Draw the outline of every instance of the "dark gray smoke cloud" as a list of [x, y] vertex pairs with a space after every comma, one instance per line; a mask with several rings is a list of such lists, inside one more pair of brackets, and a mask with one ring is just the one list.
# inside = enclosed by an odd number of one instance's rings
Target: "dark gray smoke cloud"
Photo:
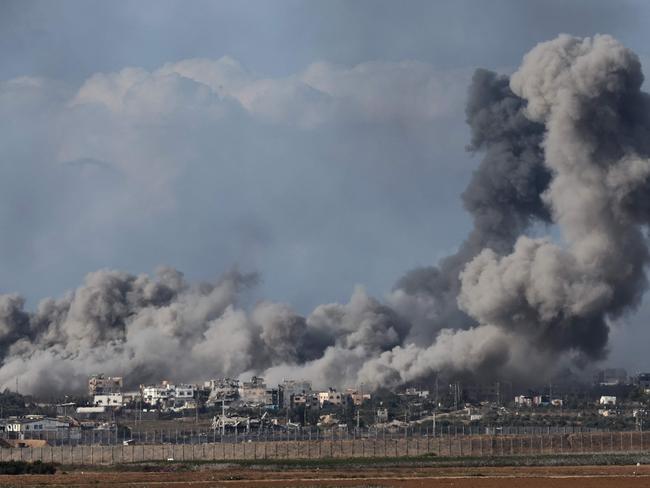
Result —
[[[89, 274], [83, 285], [62, 298], [41, 301], [35, 312], [25, 312], [23, 299], [14, 295], [0, 296], [0, 385], [12, 387], [17, 376], [25, 391], [43, 393], [83, 387], [88, 373], [123, 374], [131, 384], [169, 378], [180, 381], [195, 381], [212, 377], [264, 374], [271, 383], [286, 377], [309, 378], [319, 386], [394, 385], [441, 372], [482, 378], [539, 376], [565, 361], [598, 360], [606, 354], [610, 320], [635, 309], [647, 287], [645, 268], [649, 258], [646, 236], [650, 215], [650, 98], [640, 90], [643, 78], [638, 57], [608, 35], [584, 39], [562, 36], [533, 48], [510, 79], [482, 70], [476, 72], [469, 93], [466, 116], [473, 133], [469, 149], [485, 155], [462, 197], [475, 225], [457, 252], [434, 267], [412, 271], [400, 280], [385, 306], [357, 287], [348, 303], [320, 305], [305, 318], [295, 313], [288, 305], [264, 301], [244, 308], [239, 297], [257, 281], [255, 276], [232, 271], [213, 283], [189, 284], [177, 270], [164, 268], [154, 277], [104, 270]], [[562, 242], [527, 235], [532, 223], [555, 224]]]
[[475, 72], [469, 89], [466, 110], [467, 122], [471, 129], [471, 142], [467, 148], [473, 152], [483, 152], [484, 156], [462, 196], [464, 206], [473, 218], [474, 228], [455, 254], [445, 258], [436, 266], [412, 270], [399, 280], [390, 301], [392, 305], [415, 324], [412, 339], [419, 343], [430, 343], [441, 328], [467, 328], [477, 323], [458, 308], [457, 299], [460, 288], [459, 274], [463, 267], [483, 249], [489, 248], [500, 254], [509, 252], [517, 238], [535, 221], [547, 222], [551, 219], [548, 210], [541, 198], [550, 180], [550, 171], [545, 167], [541, 145], [545, 126], [527, 118], [525, 112], [526, 102], [511, 91], [508, 78], [480, 68]]
[[[637, 56], [608, 35], [582, 39], [564, 35], [533, 48], [510, 81], [511, 91], [526, 102], [522, 115], [544, 128], [543, 159], [548, 186], [540, 197], [561, 232], [563, 244], [524, 235], [517, 238], [511, 253], [506, 247], [487, 246], [464, 266], [460, 273], [459, 307], [479, 324], [466, 331], [443, 330], [431, 347], [397, 348], [364, 365], [363, 376], [374, 382], [405, 382], [432, 371], [483, 372], [514, 375], [527, 371], [542, 372], [567, 355], [582, 361], [605, 357], [609, 330], [608, 321], [636, 308], [647, 286], [645, 269], [648, 259], [646, 236], [647, 215], [645, 211], [650, 171], [648, 156], [648, 96], [640, 91], [643, 77]], [[536, 204], [514, 214], [523, 217], [509, 222], [520, 233], [532, 216], [545, 217]]]
[[638, 108], [647, 107], [645, 95], [640, 92], [643, 77], [638, 57], [609, 36], [580, 39], [563, 36], [553, 41], [539, 45], [527, 55], [521, 68], [512, 76], [512, 90], [528, 100], [527, 117], [546, 125], [545, 160], [554, 177], [544, 196], [568, 245], [561, 247], [547, 240], [520, 238], [512, 254], [499, 258], [491, 251], [484, 251], [461, 273], [462, 287], [459, 302], [464, 309], [482, 323], [494, 323], [510, 329], [524, 331], [544, 346], [555, 349], [573, 349], [593, 358], [602, 357], [607, 342], [608, 330], [607, 319], [618, 316], [638, 304], [646, 287], [645, 267], [648, 257], [643, 225], [647, 221], [628, 203], [631, 195], [647, 188], [650, 165], [647, 159], [648, 116]]

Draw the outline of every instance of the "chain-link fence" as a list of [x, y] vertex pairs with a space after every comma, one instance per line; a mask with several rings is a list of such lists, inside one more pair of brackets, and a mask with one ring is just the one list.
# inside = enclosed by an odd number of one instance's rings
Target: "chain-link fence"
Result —
[[44, 442], [35, 447], [29, 439], [13, 442], [26, 447], [5, 447], [0, 450], [0, 461], [11, 460], [58, 462], [65, 464], [109, 464], [127, 462], [156, 461], [207, 461], [289, 459], [424, 456], [452, 457], [521, 456], [540, 455], [647, 452], [650, 441], [650, 433], [629, 431], [625, 432], [581, 431], [568, 428], [557, 432], [483, 434], [470, 432], [445, 433], [407, 430], [403, 432], [375, 431], [341, 432], [309, 429], [293, 432], [225, 433], [182, 430], [154, 431], [145, 433], [131, 432], [132, 436], [117, 442], [115, 438], [89, 438], [82, 435], [78, 441], [60, 444]]

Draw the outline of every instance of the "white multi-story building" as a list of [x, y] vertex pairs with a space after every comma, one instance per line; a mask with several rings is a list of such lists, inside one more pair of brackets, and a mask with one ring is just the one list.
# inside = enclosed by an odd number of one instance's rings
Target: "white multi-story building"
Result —
[[143, 401], [151, 405], [158, 405], [163, 403], [167, 401], [170, 397], [170, 390], [167, 385], [161, 385], [142, 386], [142, 397]]
[[184, 384], [174, 385], [164, 380], [160, 385], [142, 386], [142, 397], [143, 401], [153, 406], [158, 406], [163, 408], [172, 407], [177, 407], [193, 400], [195, 393], [195, 386]]
[[180, 400], [189, 400], [193, 398], [195, 393], [195, 389], [194, 385], [182, 384], [180, 385], [175, 385], [174, 390], [174, 395], [175, 399]]

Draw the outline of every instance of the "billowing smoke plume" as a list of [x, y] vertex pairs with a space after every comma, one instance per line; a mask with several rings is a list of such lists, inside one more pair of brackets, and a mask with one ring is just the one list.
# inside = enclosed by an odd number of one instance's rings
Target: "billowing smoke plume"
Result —
[[[330, 380], [337, 384], [353, 377], [365, 360], [402, 343], [409, 329], [409, 324], [360, 289], [356, 290], [348, 304], [321, 305], [307, 318], [301, 317], [284, 304], [261, 302], [248, 311], [238, 305], [239, 296], [257, 280], [255, 276], [232, 272], [213, 284], [188, 285], [179, 271], [163, 267], [154, 278], [107, 270], [98, 271], [88, 275], [84, 284], [60, 300], [44, 299], [32, 315], [23, 310], [23, 299], [13, 295], [0, 297], [0, 328], [5, 355], [0, 372], [0, 386], [13, 388], [15, 379], [19, 378], [20, 390], [44, 394], [73, 389], [82, 391], [89, 373], [103, 371], [125, 375], [129, 383], [156, 382], [166, 377], [185, 382], [223, 376], [238, 376], [244, 372], [257, 373], [274, 367], [291, 369], [314, 360], [324, 364], [332, 357]], [[348, 355], [358, 358], [346, 373], [336, 358]]]
[[[532, 366], [541, 363], [549, 365], [567, 354], [578, 360], [601, 359], [606, 353], [609, 320], [637, 307], [646, 288], [645, 266], [648, 259], [645, 232], [648, 221], [647, 205], [650, 165], [648, 158], [648, 96], [640, 91], [643, 78], [638, 57], [609, 36], [580, 39], [564, 35], [533, 48], [510, 81], [511, 92], [525, 101], [522, 114], [533, 124], [544, 126], [544, 139], [535, 141], [534, 130], [523, 131], [521, 138], [542, 148], [544, 155], [530, 147], [531, 159], [522, 159], [524, 166], [542, 156], [545, 169], [529, 173], [529, 205], [522, 205], [522, 200], [503, 198], [515, 207], [507, 226], [519, 233], [533, 217], [545, 219], [548, 209], [566, 244], [558, 245], [550, 239], [534, 239], [524, 235], [517, 238], [511, 253], [507, 251], [513, 235], [503, 230], [484, 238], [485, 247], [463, 267], [458, 276], [455, 268], [445, 277], [446, 263], [427, 278], [423, 282], [434, 311], [444, 309], [446, 297], [438, 293], [439, 276], [453, 281], [460, 276], [457, 304], [477, 325], [466, 331], [443, 330], [432, 347], [398, 347], [365, 365], [363, 374], [369, 381], [409, 381], [432, 371], [449, 370], [492, 374], [503, 372], [513, 374], [544, 371]], [[402, 301], [423, 288], [410, 287], [409, 277], [401, 282]], [[481, 237], [480, 217], [473, 234]], [[451, 259], [464, 259], [463, 250]], [[536, 199], [534, 187], [541, 192], [541, 199]], [[505, 121], [503, 135], [512, 126]], [[488, 241], [494, 234], [503, 238]], [[517, 140], [517, 129], [510, 134]], [[481, 179], [480, 169], [474, 182]]]
[[535, 221], [549, 222], [550, 215], [540, 196], [550, 182], [550, 173], [544, 163], [541, 145], [545, 126], [527, 119], [525, 112], [525, 101], [511, 91], [508, 78], [479, 68], [474, 75], [469, 91], [466, 111], [467, 121], [471, 129], [471, 142], [468, 148], [474, 152], [483, 151], [485, 155], [462, 196], [464, 205], [473, 217], [474, 228], [455, 254], [442, 260], [438, 266], [413, 270], [399, 280], [390, 300], [391, 304], [415, 323], [412, 339], [419, 343], [430, 343], [441, 328], [468, 328], [476, 323], [458, 308], [457, 299], [460, 287], [459, 275], [465, 264], [487, 247], [501, 253], [510, 252], [516, 239]]
[[647, 189], [650, 163], [647, 159], [648, 122], [646, 96], [639, 91], [643, 78], [638, 57], [610, 37], [602, 36], [584, 40], [563, 36], [554, 41], [537, 46], [525, 57], [523, 65], [511, 78], [512, 90], [528, 101], [527, 117], [546, 125], [545, 163], [555, 175], [543, 196], [568, 245], [562, 247], [544, 239], [519, 238], [513, 253], [503, 257], [485, 249], [462, 271], [459, 304], [481, 323], [492, 323], [530, 336], [539, 345], [556, 350], [571, 349], [593, 358], [602, 357], [608, 336], [607, 318], [614, 317], [638, 304], [646, 287], [645, 267], [648, 257], [643, 227], [649, 217], [635, 211], [633, 203], [628, 203], [632, 194]]
[[[640, 89], [643, 79], [638, 57], [607, 35], [584, 39], [562, 36], [534, 48], [510, 79], [482, 70], [477, 71], [470, 88], [466, 114], [473, 135], [468, 149], [485, 154], [462, 198], [475, 227], [456, 253], [440, 262], [439, 266], [411, 271], [399, 281], [384, 305], [357, 287], [348, 304], [321, 305], [305, 318], [297, 314], [287, 305], [263, 301], [251, 307], [242, 307], [240, 297], [257, 277], [232, 271], [214, 283], [189, 285], [178, 271], [162, 268], [154, 278], [106, 270], [89, 274], [84, 285], [58, 300], [45, 299], [33, 313], [24, 310], [24, 301], [16, 295], [0, 296], [0, 385], [12, 387], [17, 376], [24, 391], [42, 393], [82, 387], [89, 372], [124, 374], [131, 384], [168, 379], [192, 381], [213, 377], [263, 374], [272, 382], [287, 376], [309, 378], [321, 386], [365, 383], [372, 386], [400, 384], [440, 372], [489, 379], [537, 374], [564, 360], [581, 361], [603, 359], [607, 349], [609, 321], [637, 307], [646, 288], [645, 266], [648, 260], [645, 231], [650, 219], [650, 100]], [[535, 224], [556, 225], [562, 240], [530, 237]]]

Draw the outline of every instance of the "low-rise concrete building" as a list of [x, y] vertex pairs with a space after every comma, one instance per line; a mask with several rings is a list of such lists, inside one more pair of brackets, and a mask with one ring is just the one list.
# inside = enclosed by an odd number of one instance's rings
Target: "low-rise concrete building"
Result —
[[601, 396], [599, 400], [599, 404], [602, 405], [610, 405], [615, 406], [617, 401], [617, 397], [615, 396]]
[[240, 401], [245, 404], [250, 405], [275, 406], [278, 401], [278, 391], [267, 387], [263, 378], [259, 377], [253, 376], [251, 381], [242, 383], [238, 391]]
[[514, 402], [516, 406], [525, 407], [532, 407], [534, 403], [533, 402], [534, 400], [532, 396], [524, 395], [519, 395], [515, 397]]
[[239, 398], [239, 392], [240, 384], [238, 379], [228, 378], [220, 378], [204, 382], [204, 387], [210, 390], [206, 404], [211, 406], [223, 402], [228, 404], [231, 403]]
[[343, 404], [344, 400], [344, 395], [333, 388], [330, 388], [326, 391], [322, 391], [318, 393], [318, 398], [320, 406], [331, 405], [339, 406]]
[[298, 395], [306, 399], [312, 392], [312, 382], [305, 380], [298, 380], [284, 379], [282, 383], [279, 386], [279, 395], [280, 393], [282, 407], [286, 408], [291, 406], [297, 402], [293, 398]]
[[355, 389], [346, 389], [345, 395], [348, 395], [355, 406], [360, 406], [366, 400], [371, 400], [371, 394], [367, 392], [363, 392]]
[[104, 407], [118, 408], [123, 406], [123, 397], [121, 393], [107, 393], [109, 394], [94, 395], [93, 400], [93, 406]]
[[77, 437], [80, 431], [78, 424], [73, 420], [69, 418], [56, 418], [34, 415], [30, 415], [23, 417], [14, 417], [7, 419], [5, 426], [5, 431], [10, 434], [13, 434], [22, 439], [26, 437], [37, 438], [49, 437], [53, 434], [56, 438], [56, 433], [60, 433], [64, 437], [69, 438]]
[[113, 377], [102, 374], [94, 374], [89, 377], [88, 384], [88, 388], [89, 396], [92, 397], [103, 394], [121, 392], [123, 385], [123, 377]]

